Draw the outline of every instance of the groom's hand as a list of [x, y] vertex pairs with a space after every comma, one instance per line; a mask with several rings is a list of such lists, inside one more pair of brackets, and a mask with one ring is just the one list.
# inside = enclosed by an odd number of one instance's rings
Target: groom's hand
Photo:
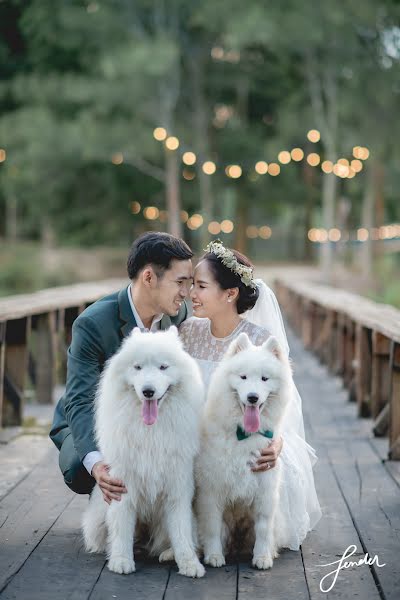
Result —
[[127, 491], [122, 481], [110, 477], [109, 472], [109, 467], [103, 461], [99, 461], [92, 467], [92, 476], [94, 477], [102, 492], [104, 500], [109, 504], [114, 500], [121, 501], [121, 493], [126, 493]]
[[280, 438], [272, 441], [270, 444], [262, 449], [258, 458], [256, 464], [252, 469], [253, 472], [261, 472], [269, 470], [275, 467], [277, 460], [282, 449], [283, 443], [283, 438], [281, 435]]

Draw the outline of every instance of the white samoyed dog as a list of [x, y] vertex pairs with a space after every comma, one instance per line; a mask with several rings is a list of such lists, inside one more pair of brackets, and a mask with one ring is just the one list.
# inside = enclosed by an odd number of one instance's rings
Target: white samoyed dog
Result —
[[278, 437], [284, 414], [291, 397], [292, 377], [289, 361], [280, 348], [276, 338], [271, 337], [260, 347], [253, 346], [246, 334], [242, 333], [231, 344], [211, 379], [202, 425], [201, 449], [196, 464], [198, 533], [204, 550], [204, 563], [216, 567], [224, 565], [226, 552], [240, 532], [240, 551], [247, 552], [253, 547], [253, 566], [262, 569], [269, 569], [278, 555], [278, 543], [274, 532], [280, 495], [281, 473], [280, 459], [274, 468], [265, 472], [251, 472], [251, 459], [274, 438]]
[[133, 548], [135, 530], [141, 523], [150, 527], [150, 550], [152, 554], [168, 551], [167, 559], [171, 557], [171, 546], [180, 574], [192, 577], [202, 577], [205, 571], [196, 554], [193, 538], [192, 500], [194, 492], [194, 459], [199, 450], [201, 413], [204, 406], [204, 390], [200, 372], [196, 363], [183, 349], [176, 327], [171, 327], [167, 332], [143, 333], [136, 328], [106, 365], [101, 378], [95, 402], [95, 430], [98, 447], [110, 469], [110, 475], [123, 481], [127, 489], [120, 501], [105, 502], [99, 487], [95, 486], [83, 518], [83, 531], [86, 549], [90, 552], [108, 552], [108, 568], [118, 573], [129, 573], [135, 571]]

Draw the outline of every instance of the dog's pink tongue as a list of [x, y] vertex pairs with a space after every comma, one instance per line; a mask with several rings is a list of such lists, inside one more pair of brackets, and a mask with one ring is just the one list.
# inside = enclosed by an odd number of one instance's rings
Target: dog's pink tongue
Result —
[[246, 406], [244, 413], [244, 428], [246, 432], [253, 433], [257, 432], [260, 428], [260, 415], [258, 406]]
[[156, 422], [158, 415], [158, 409], [157, 400], [149, 400], [145, 399], [142, 410], [142, 416], [143, 420], [146, 425], [152, 425]]

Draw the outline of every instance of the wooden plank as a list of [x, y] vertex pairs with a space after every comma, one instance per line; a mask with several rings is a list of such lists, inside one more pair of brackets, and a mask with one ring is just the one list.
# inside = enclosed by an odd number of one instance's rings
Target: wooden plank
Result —
[[375, 564], [370, 568], [379, 582], [386, 600], [394, 600], [398, 598], [398, 592], [400, 585], [400, 566], [397, 558], [400, 554], [400, 516], [398, 508], [398, 488], [396, 484], [382, 466], [381, 462], [366, 440], [354, 440], [341, 445], [330, 445], [327, 450], [335, 473], [357, 529], [363, 543], [363, 547], [370, 557], [378, 555], [380, 564], [386, 563], [384, 568], [377, 568]]
[[105, 564], [105, 556], [89, 554], [84, 551], [80, 525], [82, 513], [88, 501], [88, 497], [76, 496], [45, 535], [33, 552], [0, 595], [1, 600], [10, 600], [18, 598], [33, 600], [50, 600], [66, 598], [76, 600], [86, 600], [94, 587]]
[[58, 467], [58, 456], [55, 448], [50, 450], [45, 459], [13, 490], [0, 502], [0, 509], [8, 515], [0, 530], [0, 545], [2, 549], [0, 556], [0, 592], [23, 565], [29, 556], [72, 499], [73, 494], [65, 485]]
[[[0, 444], [0, 500], [24, 478], [49, 453], [49, 438], [39, 435], [28, 435], [24, 434], [17, 437], [7, 443]], [[7, 428], [4, 432], [11, 428]]]
[[296, 552], [288, 550], [282, 550], [280, 555], [274, 562], [272, 569], [265, 571], [260, 571], [251, 567], [249, 563], [240, 563], [239, 567], [238, 588], [238, 600], [280, 600], [283, 598], [295, 598], [299, 600], [308, 600], [309, 598], [304, 572], [302, 560], [301, 551]]
[[90, 596], [90, 600], [130, 599], [151, 600], [163, 600], [168, 581], [170, 569], [168, 565], [152, 561], [136, 561], [136, 572], [128, 575], [123, 575], [112, 573], [106, 566], [103, 570], [99, 579], [95, 585]]
[[[310, 443], [314, 444], [318, 453], [319, 459], [315, 469], [315, 478], [317, 491], [323, 515], [316, 527], [307, 537], [302, 545], [302, 553], [310, 598], [319, 600], [322, 596], [321, 584], [326, 591], [332, 583], [332, 577], [326, 577], [336, 566], [322, 566], [337, 561], [338, 561], [348, 547], [355, 544], [357, 548], [354, 558], [348, 560], [358, 560], [364, 556], [362, 545], [353, 523], [351, 515], [342, 496], [328, 459], [326, 451], [321, 444], [317, 444], [316, 440], [310, 437]], [[380, 596], [368, 567], [354, 567], [341, 571], [333, 588], [328, 593], [328, 597], [334, 599], [346, 599], [356, 596], [370, 600], [378, 600]]]
[[177, 571], [176, 566], [172, 567], [165, 596], [165, 600], [187, 600], [189, 597], [197, 600], [211, 598], [221, 600], [236, 600], [237, 586], [237, 564], [227, 564], [226, 566], [219, 568], [206, 567], [206, 573], [204, 577], [200, 579], [192, 579], [180, 576]]

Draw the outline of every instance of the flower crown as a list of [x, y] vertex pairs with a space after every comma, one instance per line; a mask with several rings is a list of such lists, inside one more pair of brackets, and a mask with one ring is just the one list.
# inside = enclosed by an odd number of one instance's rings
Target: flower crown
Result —
[[225, 248], [221, 240], [217, 239], [208, 244], [205, 250], [207, 252], [215, 254], [227, 268], [240, 277], [241, 281], [247, 286], [252, 288], [256, 288], [256, 284], [253, 278], [253, 268], [240, 264], [231, 250]]

